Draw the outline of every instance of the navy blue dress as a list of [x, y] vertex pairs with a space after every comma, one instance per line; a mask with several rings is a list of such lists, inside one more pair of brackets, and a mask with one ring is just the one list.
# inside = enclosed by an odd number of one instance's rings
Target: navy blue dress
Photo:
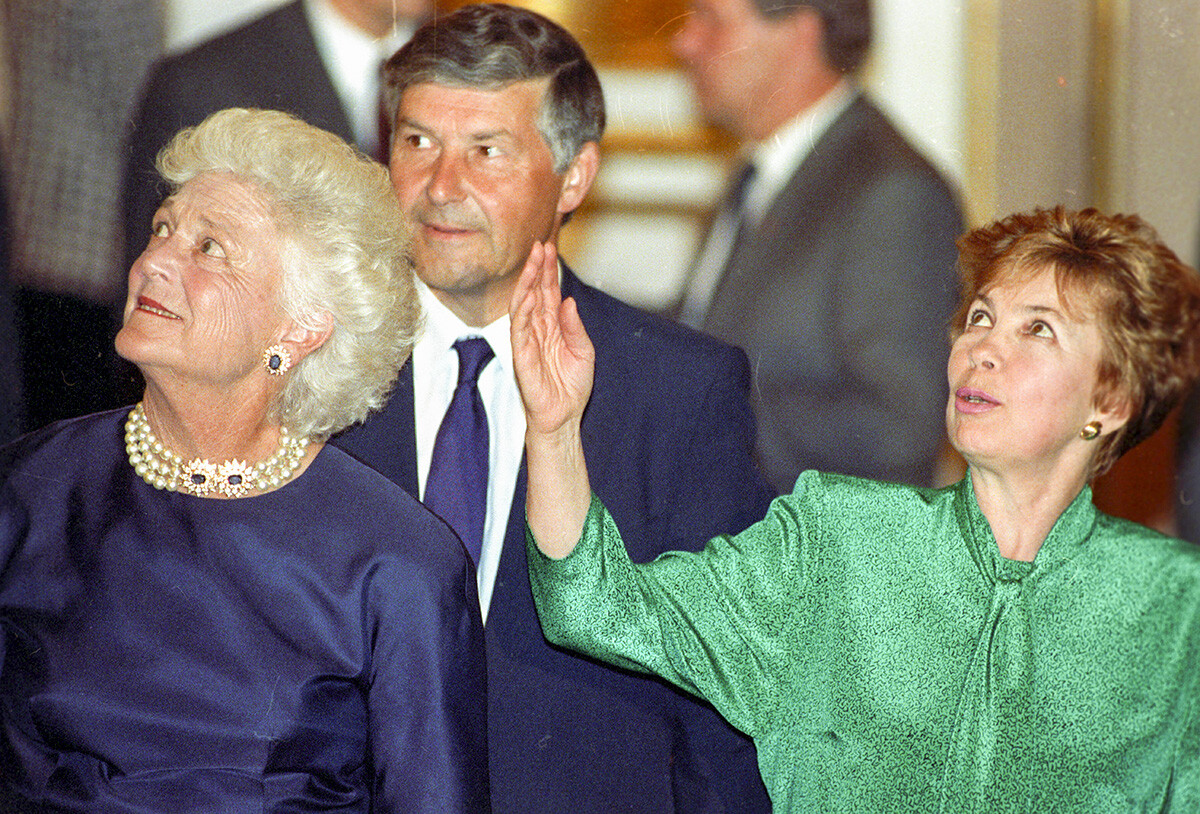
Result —
[[486, 671], [474, 571], [454, 533], [400, 489], [333, 447], [325, 447], [301, 476], [273, 493], [235, 500], [216, 500], [154, 490], [135, 474], [125, 458], [122, 410], [64, 422], [18, 440], [0, 453], [0, 811], [45, 807], [55, 810], [195, 812], [357, 811], [448, 812], [487, 810]]

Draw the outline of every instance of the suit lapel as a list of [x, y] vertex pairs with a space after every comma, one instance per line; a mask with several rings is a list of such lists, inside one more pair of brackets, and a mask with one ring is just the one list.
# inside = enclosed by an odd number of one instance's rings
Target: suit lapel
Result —
[[279, 99], [274, 106], [294, 100], [302, 100], [307, 109], [290, 111], [314, 125], [331, 131], [354, 144], [354, 134], [348, 117], [321, 57], [302, 2], [295, 2], [283, 6], [271, 19], [277, 28], [277, 34], [268, 41], [284, 44], [288, 53], [279, 55], [282, 60], [271, 65], [288, 65], [287, 70], [271, 70], [264, 73], [274, 75], [279, 85]]
[[719, 283], [704, 324], [705, 331], [738, 345], [740, 334], [732, 328], [739, 325], [747, 305], [760, 288], [757, 278], [764, 273], [774, 274], [784, 262], [779, 255], [780, 247], [788, 247], [789, 252], [803, 252], [820, 242], [812, 231], [837, 222], [824, 210], [833, 202], [844, 200], [845, 196], [839, 189], [853, 188], [856, 179], [846, 176], [846, 168], [856, 166], [856, 160], [845, 155], [848, 150], [853, 150], [858, 140], [855, 134], [864, 127], [864, 117], [870, 110], [860, 95], [829, 126], [802, 161], [755, 228], [741, 237], [726, 267], [726, 274]]
[[397, 408], [392, 415], [394, 422], [393, 427], [389, 429], [389, 437], [399, 440], [395, 458], [397, 476], [396, 481], [414, 497], [419, 497], [419, 484], [416, 449], [415, 432], [413, 370], [411, 357], [401, 369], [391, 400]]
[[[864, 117], [870, 108], [860, 95], [834, 120], [802, 161], [752, 234], [754, 239], [743, 242], [744, 249], [752, 253], [755, 246], [773, 245], [782, 240], [797, 241], [797, 230], [804, 231], [811, 224], [821, 224], [827, 220], [827, 208], [844, 194], [838, 189], [854, 189], [855, 179], [847, 175], [848, 169], [861, 165], [862, 161], [845, 155], [857, 147], [859, 140], [856, 134], [864, 127]], [[751, 261], [763, 261], [762, 257], [750, 257]], [[780, 230], [786, 230], [786, 235], [779, 235]]]
[[362, 424], [350, 428], [334, 438], [334, 444], [397, 484], [414, 497], [419, 497], [416, 455], [412, 363], [410, 358], [401, 369], [394, 388], [383, 408]]
[[528, 639], [526, 632], [531, 621], [536, 622], [536, 613], [533, 608], [529, 579], [525, 538], [525, 496], [527, 485], [526, 463], [523, 455], [515, 487], [486, 622], [490, 641], [502, 643], [509, 652], [524, 648], [523, 642]]
[[[527, 486], [526, 460], [523, 453], [514, 491], [506, 532], [489, 610], [487, 626], [492, 635], [497, 635], [510, 647], [518, 647], [528, 637], [520, 634], [532, 620], [536, 621], [529, 582], [525, 532], [525, 501]], [[562, 296], [575, 298], [586, 326], [590, 333], [594, 328], [588, 321], [588, 291], [564, 263], [563, 270]], [[591, 422], [587, 421], [591, 410], [590, 406], [584, 417], [582, 432], [591, 467]], [[596, 391], [601, 390], [600, 361], [601, 351], [597, 347], [597, 374], [591, 403], [597, 399]], [[503, 635], [507, 629], [519, 634], [514, 636]]]

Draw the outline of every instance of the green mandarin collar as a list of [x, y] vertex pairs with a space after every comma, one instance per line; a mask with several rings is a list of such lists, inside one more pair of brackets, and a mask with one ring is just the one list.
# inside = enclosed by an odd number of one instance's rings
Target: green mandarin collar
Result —
[[960, 531], [980, 572], [989, 583], [1021, 582], [1031, 575], [1044, 573], [1075, 556], [1092, 533], [1097, 517], [1090, 486], [1085, 486], [1054, 524], [1048, 536], [1032, 562], [1017, 561], [1003, 557], [1000, 553], [993, 533], [977, 502], [969, 472], [955, 488], [955, 508]]

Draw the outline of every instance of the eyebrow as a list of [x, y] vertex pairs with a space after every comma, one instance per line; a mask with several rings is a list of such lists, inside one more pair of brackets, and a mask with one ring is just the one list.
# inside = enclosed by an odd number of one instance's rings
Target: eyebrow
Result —
[[[514, 138], [513, 133], [506, 128], [501, 127], [493, 129], [469, 133], [467, 137], [473, 141], [486, 141], [501, 138]], [[398, 128], [406, 127], [428, 134], [434, 133], [431, 128], [409, 118], [401, 116], [396, 123]]]
[[[198, 214], [195, 219], [202, 227], [217, 233], [221, 238], [229, 240], [236, 241], [237, 237], [234, 230], [228, 222], [216, 221], [204, 214]], [[163, 200], [159, 207], [160, 210], [164, 210], [173, 217], [178, 217], [177, 204], [178, 199], [177, 194], [172, 194]]]
[[[1038, 305], [1026, 305], [1020, 309], [1027, 313], [1038, 314], [1047, 314], [1066, 319], [1065, 314], [1060, 310], [1050, 306]], [[981, 293], [975, 296], [975, 300], [981, 301], [990, 309], [995, 310], [995, 304], [993, 300], [985, 294]]]

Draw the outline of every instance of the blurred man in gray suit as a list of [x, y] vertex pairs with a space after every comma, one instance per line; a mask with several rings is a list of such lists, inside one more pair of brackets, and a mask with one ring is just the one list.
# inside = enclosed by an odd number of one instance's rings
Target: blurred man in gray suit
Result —
[[760, 464], [777, 490], [790, 491], [797, 475], [809, 467], [926, 485], [933, 476], [944, 433], [946, 328], [956, 296], [954, 241], [963, 226], [953, 190], [853, 83], [871, 41], [869, 0], [692, 0], [692, 10], [672, 44], [689, 71], [703, 115], [741, 141], [743, 159], [689, 278], [678, 311], [680, 320], [747, 350], [754, 374]]

